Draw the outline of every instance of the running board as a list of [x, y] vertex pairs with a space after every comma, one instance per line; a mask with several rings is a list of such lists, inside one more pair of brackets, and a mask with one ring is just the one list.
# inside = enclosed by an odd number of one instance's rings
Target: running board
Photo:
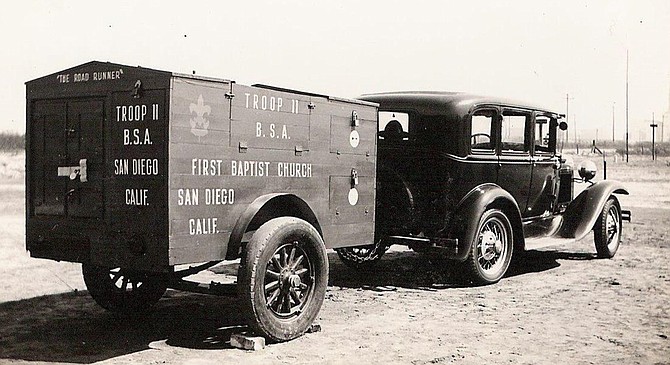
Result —
[[393, 244], [408, 245], [424, 245], [428, 247], [452, 250], [454, 253], [458, 253], [458, 239], [436, 238], [417, 237], [409, 236], [388, 236], [389, 241]]
[[535, 250], [547, 247], [566, 244], [573, 243], [577, 241], [573, 238], [546, 237], [540, 237], [538, 238], [529, 238], [525, 239], [525, 250]]

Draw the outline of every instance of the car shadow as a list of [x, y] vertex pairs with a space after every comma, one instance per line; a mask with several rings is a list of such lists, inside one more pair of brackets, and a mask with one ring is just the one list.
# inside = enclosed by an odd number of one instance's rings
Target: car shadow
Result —
[[[429, 290], [467, 287], [475, 285], [466, 280], [457, 263], [427, 254], [421, 254], [409, 251], [389, 252], [372, 268], [364, 270], [351, 268], [344, 264], [338, 258], [336, 253], [329, 253], [330, 267], [330, 278], [329, 285], [367, 290], [377, 290], [381, 291], [394, 287]], [[578, 253], [550, 250], [533, 250], [526, 251], [514, 258], [505, 276], [506, 278], [551, 270], [560, 267], [559, 260], [588, 260], [597, 259], [596, 253]]]
[[168, 291], [152, 312], [143, 315], [125, 316], [110, 313], [99, 307], [85, 292], [79, 292], [45, 296], [0, 304], [0, 359], [6, 359], [45, 362], [92, 363], [148, 349], [154, 344], [195, 349], [231, 349], [230, 334], [244, 331], [246, 327], [235, 298], [211, 296], [173, 291]]

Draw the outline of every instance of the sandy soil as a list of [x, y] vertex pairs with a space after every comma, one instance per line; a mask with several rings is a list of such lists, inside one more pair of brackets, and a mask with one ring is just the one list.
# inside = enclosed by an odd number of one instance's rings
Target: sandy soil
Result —
[[[272, 344], [260, 351], [248, 352], [230, 347], [229, 334], [243, 330], [235, 299], [169, 291], [152, 314], [140, 318], [114, 316], [101, 309], [88, 297], [77, 265], [29, 258], [24, 250], [23, 177], [0, 163], [0, 253], [2, 281], [0, 285], [0, 363], [205, 364], [232, 363], [257, 364], [349, 363], [458, 364], [670, 364], [670, 270], [667, 259], [670, 253], [670, 167], [663, 161], [653, 163], [636, 159], [627, 165], [610, 163], [608, 177], [624, 181], [634, 195], [621, 200], [633, 213], [633, 222], [625, 226], [622, 248], [612, 260], [596, 259], [592, 239], [527, 253], [499, 284], [482, 287], [463, 287], [446, 264], [395, 245], [374, 273], [359, 274], [344, 267], [333, 252], [329, 254], [331, 265], [329, 288], [318, 321], [323, 330], [283, 344]], [[0, 156], [2, 162], [12, 158]]]

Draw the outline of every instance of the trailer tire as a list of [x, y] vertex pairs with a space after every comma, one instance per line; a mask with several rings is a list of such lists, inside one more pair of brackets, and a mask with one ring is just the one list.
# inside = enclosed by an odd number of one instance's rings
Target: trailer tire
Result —
[[243, 251], [238, 277], [238, 288], [244, 315], [250, 328], [255, 332], [273, 341], [287, 341], [298, 337], [308, 330], [317, 316], [324, 300], [328, 277], [328, 260], [323, 240], [316, 229], [310, 224], [302, 219], [291, 217], [279, 217], [266, 222], [255, 232]]
[[160, 300], [167, 288], [167, 281], [165, 275], [118, 268], [107, 268], [84, 263], [82, 267], [83, 278], [90, 295], [101, 307], [113, 312], [125, 314], [135, 314], [149, 311]]
[[612, 258], [616, 253], [620, 245], [621, 239], [622, 221], [621, 210], [615, 197], [610, 197], [605, 204], [593, 228], [594, 234], [594, 242], [598, 257], [603, 258]]

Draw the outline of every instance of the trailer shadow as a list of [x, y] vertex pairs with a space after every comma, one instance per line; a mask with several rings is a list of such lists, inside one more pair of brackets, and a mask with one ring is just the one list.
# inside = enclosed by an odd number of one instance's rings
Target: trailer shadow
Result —
[[53, 295], [0, 304], [0, 359], [7, 359], [46, 362], [91, 363], [129, 354], [151, 348], [153, 343], [165, 344], [169, 346], [196, 349], [227, 349], [232, 348], [229, 342], [230, 335], [244, 330], [245, 326], [235, 298], [219, 297], [188, 293], [169, 291], [152, 312], [144, 315], [130, 316], [114, 315], [102, 309], [84, 292]]
[[[467, 281], [455, 262], [450, 261], [429, 255], [420, 254], [409, 251], [400, 252], [388, 252], [373, 268], [364, 270], [351, 268], [342, 263], [335, 253], [330, 253], [329, 257], [331, 265], [329, 285], [350, 288], [360, 288], [364, 290], [383, 290], [390, 287], [399, 287], [411, 289], [425, 289], [429, 290], [465, 287], [474, 286]], [[560, 267], [559, 260], [589, 260], [598, 258], [594, 253], [575, 253], [552, 250], [531, 250], [523, 253], [513, 260], [505, 276], [506, 278], [551, 270]]]

